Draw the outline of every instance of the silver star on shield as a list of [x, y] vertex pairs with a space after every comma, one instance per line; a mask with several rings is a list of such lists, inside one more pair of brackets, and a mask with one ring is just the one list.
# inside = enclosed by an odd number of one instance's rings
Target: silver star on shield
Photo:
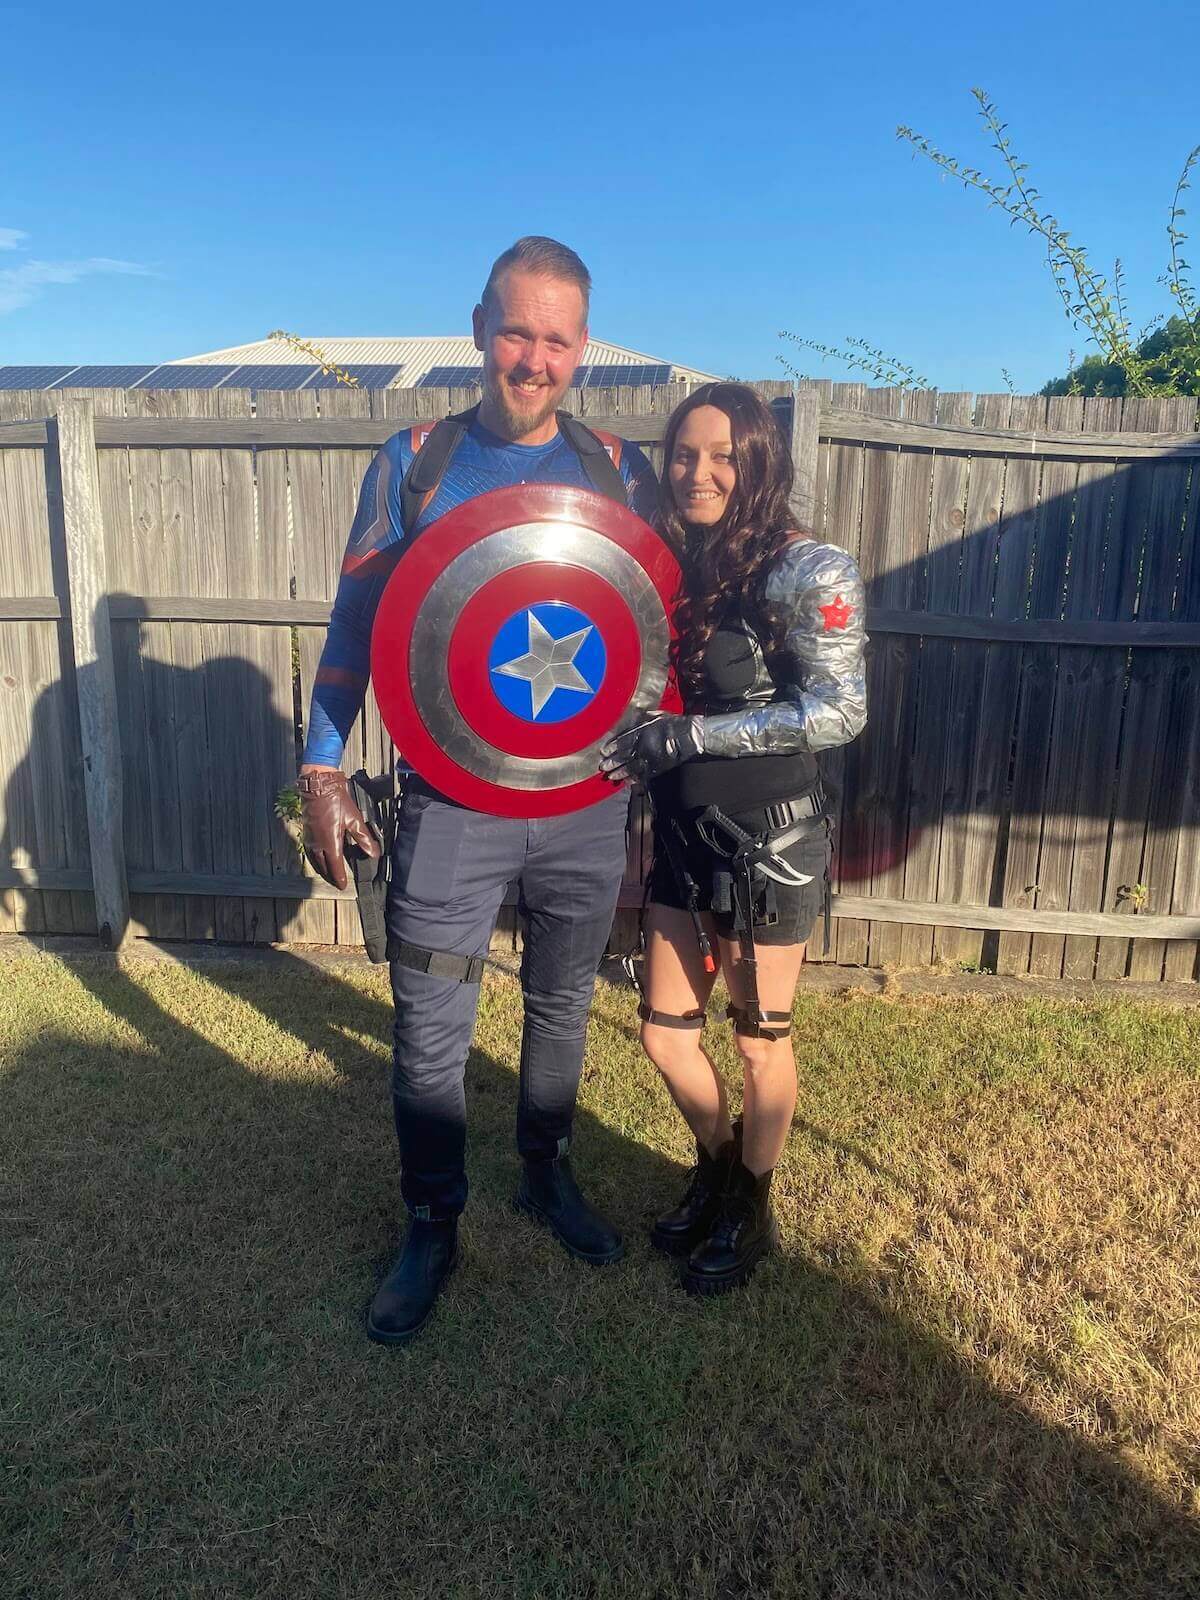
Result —
[[577, 692], [592, 693], [592, 687], [573, 664], [576, 655], [592, 629], [591, 625], [557, 639], [550, 634], [531, 610], [527, 613], [528, 627], [528, 652], [494, 668], [498, 673], [527, 681], [531, 687], [532, 713], [535, 720], [556, 689], [563, 688]]

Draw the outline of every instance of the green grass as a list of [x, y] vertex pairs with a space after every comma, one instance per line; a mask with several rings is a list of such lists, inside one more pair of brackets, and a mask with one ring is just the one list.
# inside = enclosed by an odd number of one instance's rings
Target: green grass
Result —
[[1200, 1593], [1200, 1010], [1115, 1003], [800, 996], [796, 1026], [801, 1092], [796, 1128], [776, 1183], [785, 1247], [742, 1295], [693, 1302], [645, 1240], [644, 1225], [678, 1191], [688, 1140], [639, 1050], [631, 995], [604, 985], [597, 993], [576, 1140], [577, 1171], [629, 1236], [627, 1261], [601, 1273], [574, 1262], [510, 1208], [520, 996], [511, 978], [488, 976], [469, 1068], [471, 1202], [464, 1221], [465, 1259], [424, 1338], [403, 1352], [378, 1350], [363, 1337], [364, 1309], [398, 1239], [398, 1191], [387, 1081], [390, 1012], [385, 974], [361, 968], [323, 975], [295, 963], [199, 968], [36, 959], [0, 966], [1, 1402], [6, 1465], [0, 1526], [0, 1593], [8, 1600], [100, 1595], [151, 1597], [551, 1596], [1134, 1597], [1174, 1600]]

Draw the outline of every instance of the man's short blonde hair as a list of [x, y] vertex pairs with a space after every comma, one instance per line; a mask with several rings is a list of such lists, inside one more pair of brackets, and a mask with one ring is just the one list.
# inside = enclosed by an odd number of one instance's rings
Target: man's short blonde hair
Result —
[[591, 278], [587, 268], [577, 253], [554, 239], [543, 236], [526, 236], [519, 239], [496, 259], [491, 269], [481, 297], [481, 304], [485, 312], [490, 310], [498, 281], [510, 268], [517, 267], [575, 284], [581, 292], [586, 322], [590, 302]]

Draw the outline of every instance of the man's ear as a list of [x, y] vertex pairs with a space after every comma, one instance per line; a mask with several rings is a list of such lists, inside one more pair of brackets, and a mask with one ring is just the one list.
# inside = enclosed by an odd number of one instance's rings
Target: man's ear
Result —
[[484, 339], [485, 319], [485, 312], [481, 304], [477, 304], [472, 313], [472, 320], [474, 343], [476, 349], [483, 353], [485, 347]]

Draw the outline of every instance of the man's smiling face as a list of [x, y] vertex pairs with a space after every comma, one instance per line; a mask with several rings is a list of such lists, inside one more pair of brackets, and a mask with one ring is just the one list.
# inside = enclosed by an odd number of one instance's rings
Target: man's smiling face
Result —
[[473, 316], [474, 343], [484, 356], [484, 398], [481, 421], [510, 441], [534, 444], [548, 442], [556, 432], [554, 417], [587, 344], [586, 310], [581, 289], [571, 281], [514, 267], [501, 275], [488, 298], [487, 306], [476, 306]]

